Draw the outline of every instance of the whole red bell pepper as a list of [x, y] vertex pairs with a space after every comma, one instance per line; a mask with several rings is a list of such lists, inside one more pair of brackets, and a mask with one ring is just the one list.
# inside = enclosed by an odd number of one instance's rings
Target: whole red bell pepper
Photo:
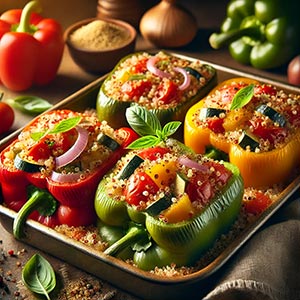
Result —
[[38, 1], [31, 1], [22, 9], [14, 9], [4, 12], [0, 17], [0, 80], [4, 86], [14, 91], [23, 91], [28, 89], [33, 85], [45, 85], [51, 82], [55, 77], [61, 62], [64, 49], [63, 29], [60, 24], [56, 20], [49, 18], [44, 18], [38, 13], [33, 11], [40, 11], [40, 6]]
[[[118, 136], [118, 145], [115, 149], [107, 146], [108, 156], [98, 156], [90, 151], [96, 143], [102, 143], [98, 137], [102, 134], [101, 123], [96, 117], [67, 110], [55, 110], [46, 113], [36, 118], [25, 127], [17, 139], [0, 152], [0, 182], [3, 201], [6, 206], [18, 212], [14, 225], [14, 235], [19, 238], [22, 234], [22, 225], [28, 216], [47, 226], [53, 227], [62, 224], [70, 226], [82, 226], [91, 224], [97, 219], [94, 207], [94, 197], [99, 181], [103, 176], [127, 151], [126, 147], [139, 136], [130, 128], [121, 128], [114, 131], [114, 137]], [[68, 128], [65, 132], [45, 133], [43, 137], [35, 141], [32, 135], [45, 131], [54, 126], [61, 125], [63, 121], [72, 119], [80, 116], [80, 124], [75, 125], [82, 128], [88, 132], [87, 144], [79, 155], [77, 161], [74, 159], [63, 167], [65, 171], [59, 170], [55, 165], [53, 171], [45, 172], [45, 167], [49, 160], [60, 157], [74, 146], [79, 139], [76, 127]], [[76, 171], [78, 165], [82, 169], [86, 158], [96, 167]], [[21, 166], [15, 161], [22, 151], [26, 152]], [[64, 177], [65, 172], [75, 175], [81, 173], [75, 180], [69, 180]], [[52, 177], [54, 169], [63, 179], [58, 180]], [[89, 156], [96, 157], [90, 159]]]

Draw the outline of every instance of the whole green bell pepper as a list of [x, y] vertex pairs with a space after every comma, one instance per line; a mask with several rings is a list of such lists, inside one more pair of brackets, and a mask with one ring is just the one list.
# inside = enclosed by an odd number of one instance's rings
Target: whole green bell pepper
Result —
[[[239, 214], [243, 193], [243, 181], [238, 168], [231, 164], [223, 162], [227, 171], [215, 171], [214, 174], [230, 174], [227, 181], [219, 190], [215, 190], [214, 194], [201, 210], [197, 210], [191, 217], [188, 213], [183, 219], [185, 204], [172, 210], [173, 205], [161, 208], [154, 213], [148, 207], [141, 209], [137, 203], [131, 205], [127, 197], [116, 198], [109, 187], [113, 180], [116, 185], [115, 189], [123, 188], [121, 195], [126, 195], [125, 191], [132, 182], [132, 178], [141, 171], [142, 165], [131, 170], [130, 175], [122, 180], [121, 186], [115, 183], [125, 170], [118, 165], [100, 181], [95, 198], [95, 208], [99, 221], [98, 226], [100, 235], [110, 246], [105, 250], [106, 254], [119, 257], [131, 257], [136, 265], [141, 269], [148, 270], [173, 264], [180, 266], [186, 266], [194, 264], [213, 244], [220, 235], [228, 230]], [[172, 176], [172, 172], [178, 172], [177, 168], [172, 170], [172, 163], [168, 164], [169, 160], [165, 160], [163, 165], [159, 158], [146, 173], [151, 175], [151, 170], [155, 170], [154, 181], [158, 178], [163, 178], [162, 185], [169, 186], [173, 195], [176, 185], [175, 180]], [[160, 153], [159, 157], [170, 153], [182, 156], [182, 147], [172, 140], [166, 143], [171, 143], [172, 147], [163, 143], [158, 146], [136, 152], [144, 159], [153, 159], [154, 153]], [[130, 199], [134, 201], [133, 195], [138, 193], [140, 183], [135, 182]], [[185, 186], [183, 194], [193, 195], [193, 191], [189, 190]], [[138, 202], [143, 198], [145, 185], [140, 191]], [[174, 218], [172, 222], [160, 217], [165, 216], [169, 213], [167, 219]], [[214, 168], [222, 164], [215, 161]], [[193, 161], [199, 163], [199, 156]], [[166, 172], [160, 167], [164, 165]], [[188, 157], [192, 156], [189, 151]], [[178, 146], [180, 150], [175, 150]], [[172, 182], [167, 181], [172, 178]]]
[[270, 69], [282, 66], [290, 61], [300, 50], [300, 42], [299, 38], [300, 30], [300, 24], [298, 14], [299, 4], [297, 0], [288, 0], [284, 1], [276, 0], [231, 0], [227, 7], [227, 16], [221, 26], [221, 33], [213, 33], [209, 39], [210, 44], [215, 50], [229, 44], [229, 51], [232, 57], [237, 61], [243, 64], [250, 64], [254, 67], [260, 69]]

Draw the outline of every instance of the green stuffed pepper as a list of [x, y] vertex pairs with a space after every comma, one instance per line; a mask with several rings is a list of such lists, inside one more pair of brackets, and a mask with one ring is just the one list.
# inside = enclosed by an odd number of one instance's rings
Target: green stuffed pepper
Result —
[[[168, 137], [168, 132], [174, 132], [174, 123], [168, 123], [161, 129], [156, 129], [157, 139], [153, 136], [142, 137], [131, 145], [154, 145], [141, 148], [135, 147], [117, 163], [114, 169], [103, 178], [98, 187], [95, 198], [95, 209], [98, 217], [99, 233], [110, 246], [105, 250], [106, 254], [119, 257], [124, 259], [131, 258], [140, 269], [148, 270], [173, 264], [177, 266], [188, 266], [194, 264], [214, 243], [218, 237], [229, 229], [236, 219], [240, 211], [244, 188], [243, 181], [238, 168], [229, 163], [215, 161], [207, 157], [196, 154], [181, 143]], [[136, 115], [143, 117], [143, 111], [136, 110]], [[153, 125], [153, 119], [149, 122]]]
[[100, 88], [97, 99], [96, 105], [98, 116], [100, 120], [106, 120], [112, 127], [117, 128], [121, 127], [127, 123], [125, 116], [125, 112], [128, 107], [132, 105], [137, 104], [155, 113], [163, 124], [173, 120], [183, 121], [186, 113], [189, 107], [203, 97], [217, 82], [216, 70], [211, 66], [207, 64], [203, 64], [198, 60], [190, 60], [177, 56], [167, 54], [163, 52], [159, 52], [154, 55], [144, 52], [132, 54], [122, 59], [116, 66], [108, 76]]
[[218, 49], [229, 44], [229, 51], [232, 57], [237, 61], [243, 64], [250, 64], [254, 67], [260, 69], [269, 69], [279, 67], [289, 62], [300, 50], [300, 42], [299, 38], [300, 30], [299, 16], [298, 15], [299, 5], [298, 0], [288, 0], [284, 1], [276, 0], [231, 0], [227, 7], [227, 16], [221, 26], [221, 33], [213, 33], [208, 40], [213, 48]]

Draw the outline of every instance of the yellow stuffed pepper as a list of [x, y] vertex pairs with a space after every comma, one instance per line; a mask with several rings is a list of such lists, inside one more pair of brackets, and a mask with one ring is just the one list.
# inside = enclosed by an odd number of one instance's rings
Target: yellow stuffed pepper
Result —
[[184, 126], [184, 143], [198, 153], [206, 153], [207, 147], [211, 146], [228, 154], [228, 159], [240, 169], [246, 187], [266, 187], [286, 181], [300, 161], [300, 95], [288, 94], [272, 85], [241, 77], [242, 78], [234, 78], [224, 81], [215, 88], [204, 98], [189, 109], [186, 116]]

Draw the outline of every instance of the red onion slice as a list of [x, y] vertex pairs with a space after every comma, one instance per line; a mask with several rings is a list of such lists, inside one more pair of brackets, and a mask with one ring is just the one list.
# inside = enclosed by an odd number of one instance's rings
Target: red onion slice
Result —
[[153, 56], [147, 60], [147, 64], [146, 64], [148, 71], [159, 77], [164, 78], [170, 78], [171, 76], [171, 74], [163, 71], [157, 68], [155, 65], [158, 60], [158, 57]]
[[55, 160], [56, 168], [59, 168], [64, 166], [75, 160], [84, 150], [88, 142], [88, 131], [80, 126], [76, 126], [76, 129], [78, 133], [78, 136], [76, 141], [70, 149], [66, 152], [60, 156], [56, 157]]
[[202, 172], [207, 172], [209, 170], [209, 166], [201, 164], [184, 156], [182, 156], [178, 158], [179, 165], [180, 164], [186, 166], [186, 167], [198, 170]]
[[174, 67], [174, 71], [181, 73], [184, 77], [184, 80], [182, 84], [178, 87], [180, 90], [184, 90], [184, 89], [188, 88], [189, 84], [190, 86], [190, 80], [191, 82], [190, 76], [186, 70], [180, 67]]
[[55, 181], [56, 182], [64, 183], [71, 182], [75, 182], [79, 180], [82, 173], [81, 172], [75, 173], [68, 173], [68, 174], [56, 172], [57, 171], [52, 171], [51, 176], [50, 175], [51, 180]]

